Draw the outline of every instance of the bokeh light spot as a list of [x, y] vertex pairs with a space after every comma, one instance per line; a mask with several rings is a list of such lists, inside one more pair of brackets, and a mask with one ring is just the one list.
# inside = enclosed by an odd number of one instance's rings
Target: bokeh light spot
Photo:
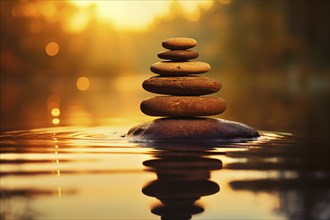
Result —
[[77, 83], [76, 84], [78, 89], [82, 91], [84, 91], [88, 90], [90, 86], [90, 82], [88, 78], [86, 77], [80, 77], [77, 81]]
[[51, 114], [56, 117], [57, 116], [61, 115], [60, 114], [60, 109], [58, 108], [54, 108], [51, 110]]
[[58, 125], [60, 123], [60, 119], [56, 118], [53, 118], [52, 122], [54, 125]]
[[51, 42], [49, 43], [48, 43], [45, 49], [48, 56], [54, 56], [58, 54], [59, 50], [59, 45], [55, 42]]

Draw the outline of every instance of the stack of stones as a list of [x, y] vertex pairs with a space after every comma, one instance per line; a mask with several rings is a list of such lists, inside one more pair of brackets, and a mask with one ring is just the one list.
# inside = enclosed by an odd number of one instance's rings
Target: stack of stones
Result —
[[220, 119], [200, 117], [220, 114], [226, 110], [226, 105], [223, 99], [206, 95], [213, 94], [221, 89], [221, 84], [217, 80], [207, 77], [197, 75], [208, 72], [211, 68], [208, 63], [197, 61], [188, 61], [199, 57], [198, 52], [190, 49], [197, 45], [197, 41], [191, 38], [171, 38], [163, 41], [162, 46], [169, 51], [159, 52], [158, 57], [167, 61], [158, 62], [152, 65], [150, 70], [159, 75], [143, 81], [143, 88], [148, 91], [153, 93], [162, 94], [162, 96], [157, 96], [143, 100], [140, 106], [141, 111], [147, 115], [152, 116], [161, 116], [165, 117], [133, 127], [129, 132], [127, 136], [129, 140], [134, 142], [155, 141], [190, 141], [194, 140], [203, 141], [208, 141], [241, 138], [246, 138], [257, 137], [258, 133], [253, 129], [243, 124]]
[[141, 104], [141, 111], [150, 116], [186, 117], [201, 116], [207, 116], [216, 115], [224, 112], [226, 105], [222, 99], [215, 97], [201, 96], [214, 93], [220, 90], [221, 84], [216, 80], [208, 77], [194, 76], [197, 74], [207, 73], [210, 69], [210, 65], [204, 62], [194, 61], [187, 61], [199, 57], [198, 52], [189, 49], [197, 46], [197, 41], [190, 38], [172, 38], [164, 41], [161, 45], [165, 48], [170, 50], [158, 53], [158, 58], [169, 60], [155, 63], [150, 67], [151, 71], [160, 75], [143, 81], [143, 88], [150, 92], [168, 95], [170, 96], [158, 96], [144, 100]]

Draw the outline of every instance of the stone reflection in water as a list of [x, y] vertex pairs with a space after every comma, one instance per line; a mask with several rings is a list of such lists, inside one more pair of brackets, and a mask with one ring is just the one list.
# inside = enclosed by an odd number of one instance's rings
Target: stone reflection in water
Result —
[[207, 147], [203, 146], [203, 150], [196, 146], [174, 145], [163, 147], [168, 150], [162, 150], [160, 146], [154, 147], [160, 150], [156, 152], [155, 159], [144, 161], [143, 165], [149, 168], [148, 170], [157, 174], [157, 179], [148, 183], [143, 187], [142, 191], [145, 195], [157, 198], [161, 202], [151, 208], [151, 212], [156, 215], [161, 216], [161, 219], [169, 219], [173, 220], [178, 219], [191, 219], [192, 215], [204, 212], [204, 209], [200, 204], [196, 203], [201, 197], [217, 193], [220, 189], [218, 184], [210, 180], [210, 174], [212, 170], [218, 170], [222, 168], [222, 163], [220, 160], [207, 157]]

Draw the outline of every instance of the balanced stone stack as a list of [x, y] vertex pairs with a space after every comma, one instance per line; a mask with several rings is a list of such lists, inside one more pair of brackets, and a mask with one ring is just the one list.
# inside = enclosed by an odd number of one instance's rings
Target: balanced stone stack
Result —
[[158, 62], [152, 65], [150, 70], [159, 75], [143, 81], [143, 88], [148, 91], [153, 93], [162, 94], [161, 96], [152, 97], [142, 101], [140, 108], [143, 113], [150, 116], [163, 116], [167, 118], [162, 118], [136, 126], [129, 131], [127, 136], [129, 140], [134, 142], [155, 141], [219, 141], [231, 139], [257, 137], [258, 133], [253, 129], [243, 124], [229, 121], [221, 119], [207, 118], [200, 116], [211, 116], [220, 114], [225, 111], [226, 105], [223, 99], [206, 95], [213, 94], [221, 89], [221, 84], [217, 80], [204, 76], [198, 75], [208, 72], [211, 68], [208, 63], [197, 61], [189, 61], [198, 57], [199, 53], [190, 49], [197, 45], [197, 41], [191, 38], [171, 38], [163, 41], [162, 46], [169, 51], [159, 52], [158, 57], [167, 61]]
[[200, 96], [217, 92], [221, 88], [221, 84], [217, 80], [206, 77], [194, 76], [197, 74], [207, 73], [211, 69], [210, 65], [204, 62], [194, 61], [187, 61], [198, 57], [199, 53], [189, 49], [195, 47], [197, 43], [194, 39], [188, 38], [171, 38], [163, 42], [163, 47], [171, 50], [158, 53], [158, 57], [169, 61], [158, 62], [152, 65], [150, 69], [153, 72], [160, 75], [160, 76], [153, 77], [143, 82], [143, 88], [147, 91], [160, 94], [170, 95], [172, 96], [158, 96], [144, 100], [141, 104], [141, 109], [143, 113], [152, 116], [167, 116], [171, 117], [175, 116], [184, 116], [188, 117], [195, 116], [207, 116], [220, 114], [225, 110], [226, 106], [225, 102], [221, 99], [216, 97]]

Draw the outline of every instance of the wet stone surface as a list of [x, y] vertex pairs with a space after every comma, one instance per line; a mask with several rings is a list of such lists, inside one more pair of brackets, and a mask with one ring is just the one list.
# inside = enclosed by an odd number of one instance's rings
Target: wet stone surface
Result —
[[162, 118], [156, 120], [138, 125], [130, 130], [127, 135], [128, 140], [134, 142], [163, 141], [194, 141], [207, 142], [236, 141], [255, 138], [259, 137], [258, 131], [244, 124], [236, 122], [221, 119], [205, 118]]
[[182, 116], [186, 117], [193, 116], [207, 116], [220, 114], [226, 110], [226, 104], [223, 99], [216, 97], [211, 97], [189, 96], [159, 96], [143, 100], [140, 106], [141, 111], [147, 115], [154, 116]]
[[164, 77], [158, 76], [156, 77], [152, 77], [144, 81], [142, 85], [144, 89], [150, 92], [161, 94], [174, 95], [184, 95], [195, 96], [211, 94], [216, 92], [220, 90], [221, 86], [220, 82], [214, 79], [208, 77], [202, 76], [196, 76], [174, 77]]

